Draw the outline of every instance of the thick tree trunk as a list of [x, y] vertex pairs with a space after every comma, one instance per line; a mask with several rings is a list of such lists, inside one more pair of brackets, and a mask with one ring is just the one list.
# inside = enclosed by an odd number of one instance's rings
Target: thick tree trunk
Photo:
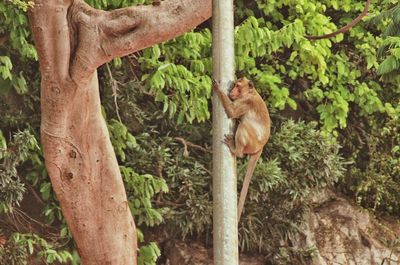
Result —
[[211, 16], [211, 0], [174, 0], [162, 2], [160, 6], [141, 6], [121, 9], [109, 12], [93, 9], [81, 0], [35, 0], [35, 6], [30, 11], [30, 20], [38, 53], [42, 78], [41, 91], [41, 107], [42, 115], [41, 136], [46, 165], [56, 194], [69, 227], [77, 244], [83, 264], [88, 265], [125, 265], [136, 264], [137, 243], [135, 226], [130, 210], [116, 158], [109, 137], [105, 122], [101, 114], [97, 75], [96, 68], [115, 57], [125, 55], [179, 35], [195, 26]]

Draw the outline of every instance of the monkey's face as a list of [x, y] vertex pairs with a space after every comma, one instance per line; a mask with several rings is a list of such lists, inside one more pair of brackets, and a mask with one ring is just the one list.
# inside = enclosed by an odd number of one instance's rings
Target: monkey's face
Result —
[[252, 82], [246, 78], [244, 77], [237, 80], [234, 86], [231, 90], [229, 96], [232, 100], [235, 100], [244, 96], [250, 93], [252, 93], [254, 87]]

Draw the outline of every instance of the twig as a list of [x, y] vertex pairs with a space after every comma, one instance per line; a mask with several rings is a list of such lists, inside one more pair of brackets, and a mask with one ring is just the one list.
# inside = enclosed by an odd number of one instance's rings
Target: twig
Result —
[[30, 191], [36, 199], [42, 206], [45, 205], [47, 204], [42, 200], [42, 199], [37, 193], [34, 188], [30, 185], [28, 185], [26, 184]]
[[21, 218], [21, 219], [25, 219], [24, 221], [28, 223], [35, 223], [41, 227], [43, 228], [44, 227], [47, 229], [51, 229], [55, 231], [56, 232], [57, 230], [58, 229], [48, 224], [46, 224], [28, 215], [28, 214], [21, 210], [17, 208], [14, 208], [15, 212], [19, 214]]
[[[156, 170], [158, 175], [160, 179], [164, 179], [162, 172], [163, 172], [165, 162], [164, 164], [164, 162], [160, 156], [158, 156], [157, 159], [157, 168]], [[161, 190], [157, 197], [157, 202], [161, 202], [163, 195], [164, 194]]]
[[109, 75], [111, 85], [112, 89], [112, 95], [114, 99], [114, 101], [116, 112], [119, 122], [122, 122], [119, 112], [119, 107], [117, 101], [117, 96], [119, 88], [118, 87], [118, 83], [113, 77], [108, 63], [106, 63], [106, 65]]
[[134, 70], [135, 67], [137, 67], [136, 62], [137, 62], [137, 58], [134, 54], [130, 54], [132, 55], [127, 56], [129, 63], [129, 67], [130, 71], [134, 77], [136, 81], [139, 81], [140, 80], [138, 76], [136, 74]]
[[384, 265], [385, 261], [389, 261], [389, 265], [392, 261], [397, 263], [398, 262], [400, 261], [398, 260], [396, 260], [392, 259], [393, 250], [392, 248], [389, 256], [390, 257], [385, 257], [382, 261], [381, 265]]
[[184, 151], [183, 155], [186, 157], [188, 157], [189, 153], [188, 151], [188, 147], [189, 147], [193, 148], [198, 149], [206, 153], [212, 153], [212, 151], [205, 148], [201, 146], [190, 142], [181, 137], [175, 137], [174, 139], [182, 143], [184, 147]]
[[0, 36], [0, 47], [4, 45], [5, 45], [9, 38], [8, 35], [3, 35], [5, 36]]
[[158, 206], [168, 206], [177, 207], [181, 207], [185, 205], [184, 203], [177, 203], [169, 201], [157, 201], [154, 203]]

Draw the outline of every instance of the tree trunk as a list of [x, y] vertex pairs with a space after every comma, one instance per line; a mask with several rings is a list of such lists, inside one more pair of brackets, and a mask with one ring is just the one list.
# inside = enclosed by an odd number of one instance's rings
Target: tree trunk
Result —
[[135, 225], [131, 214], [115, 154], [111, 145], [106, 125], [101, 113], [97, 74], [96, 68], [115, 57], [122, 56], [177, 36], [194, 27], [211, 16], [211, 0], [176, 0], [164, 1], [158, 6], [139, 6], [115, 10], [108, 12], [91, 8], [81, 0], [36, 0], [35, 5], [30, 11], [30, 20], [36, 47], [38, 52], [42, 79], [41, 88], [41, 137], [46, 164], [54, 190], [60, 203], [62, 210], [75, 241], [83, 264], [88, 265], [125, 265], [136, 264], [137, 243]]

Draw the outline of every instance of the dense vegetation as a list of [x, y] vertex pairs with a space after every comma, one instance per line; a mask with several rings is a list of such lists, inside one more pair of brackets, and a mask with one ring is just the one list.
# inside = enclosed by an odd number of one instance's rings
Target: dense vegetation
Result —
[[[236, 1], [235, 15], [236, 59], [237, 76], [244, 75], [253, 80], [271, 110], [273, 122], [273, 136], [256, 171], [240, 228], [240, 245], [242, 250], [263, 252], [273, 256], [275, 264], [292, 264], [290, 260], [310, 255], [307, 250], [294, 250], [281, 244], [282, 238], [287, 242], [311, 205], [312, 194], [327, 187], [343, 192], [362, 206], [380, 215], [400, 217], [400, 164], [399, 85], [398, 74], [400, 70], [400, 7], [395, 0], [384, 0], [372, 6], [368, 17], [348, 33], [329, 40], [310, 41], [303, 36], [328, 33], [347, 23], [359, 14], [365, 3], [360, 0], [328, 1], [306, 0]], [[205, 23], [193, 31], [173, 40], [109, 63], [99, 70], [103, 111], [120, 164], [130, 204], [141, 232], [140, 264], [152, 264], [160, 254], [157, 245], [146, 241], [155, 226], [181, 238], [196, 237], [209, 244], [211, 236], [211, 133], [210, 114], [211, 38], [210, 23]], [[47, 175], [39, 145], [40, 107], [39, 76], [36, 52], [33, 47], [26, 13], [29, 3], [19, 0], [0, 1], [0, 259], [0, 264], [31, 264], [33, 259], [78, 264], [79, 260]], [[152, 2], [141, 0], [89, 0], [90, 5], [104, 9]], [[239, 176], [243, 176], [245, 163], [241, 163]], [[281, 256], [285, 249], [294, 253]]]

